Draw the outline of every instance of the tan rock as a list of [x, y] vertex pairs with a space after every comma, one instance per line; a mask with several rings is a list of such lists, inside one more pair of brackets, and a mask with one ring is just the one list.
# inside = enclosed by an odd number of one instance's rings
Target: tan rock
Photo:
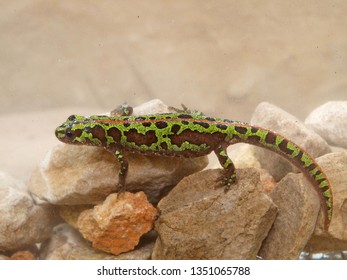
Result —
[[278, 206], [278, 214], [274, 223], [268, 235], [262, 245], [259, 255], [265, 259], [298, 259], [306, 244], [310, 238], [315, 228], [320, 207], [320, 200], [316, 192], [309, 183], [305, 180], [303, 175], [290, 173], [280, 181], [270, 195], [273, 201]]
[[31, 193], [41, 199], [53, 204], [66, 204], [70, 205], [79, 204], [95, 204], [102, 201], [111, 191], [115, 190], [115, 186], [117, 181], [117, 165], [116, 160], [112, 155], [102, 148], [82, 146], [76, 146], [63, 144], [59, 144], [51, 150], [33, 173], [30, 179], [29, 185], [29, 189]]
[[66, 223], [75, 228], [77, 228], [77, 221], [80, 214], [84, 211], [88, 209], [92, 209], [93, 207], [93, 205], [61, 205], [57, 207], [60, 216]]
[[[258, 126], [275, 131], [276, 132], [291, 140], [302, 147], [314, 157], [318, 157], [327, 153], [331, 152], [331, 149], [325, 140], [316, 133], [305, 126], [304, 123], [299, 120], [295, 117], [276, 106], [266, 102], [262, 102], [257, 107], [252, 116], [251, 123]], [[268, 169], [277, 182], [289, 172], [296, 171], [295, 167], [288, 162], [287, 160], [271, 151], [257, 147], [254, 147], [254, 151], [263, 168]]]
[[151, 254], [154, 243], [153, 238], [141, 243], [136, 249], [130, 252], [121, 254], [117, 256], [92, 248], [89, 242], [82, 237], [78, 231], [66, 224], [61, 224], [54, 229], [54, 232], [50, 239], [41, 245], [40, 259], [55, 260], [118, 260], [122, 259], [127, 260], [133, 260], [150, 259]]
[[10, 258], [4, 255], [0, 254], [0, 260], [9, 260]]
[[57, 216], [52, 206], [37, 206], [28, 192], [26, 186], [22, 183], [3, 173], [0, 173], [0, 215], [1, 219], [0, 228], [0, 250], [11, 251], [24, 248], [36, 243], [40, 243], [49, 237], [55, 224], [57, 223]]
[[[64, 144], [59, 144], [48, 153], [46, 157], [32, 175], [29, 184], [30, 192], [37, 197], [50, 203], [60, 205], [97, 204], [104, 200], [108, 194], [116, 191], [116, 187], [118, 183], [118, 163], [114, 156], [102, 148], [85, 146], [76, 146]], [[124, 153], [129, 163], [129, 170], [126, 182], [127, 189], [133, 191], [144, 190], [149, 197], [150, 201], [156, 201], [163, 189], [176, 184], [185, 176], [203, 169], [207, 164], [207, 157], [202, 157], [189, 159], [185, 158], [172, 158], [157, 156], [147, 156], [140, 154], [128, 153]]]
[[321, 214], [319, 226], [317, 226], [315, 232], [305, 249], [310, 252], [332, 251], [345, 250], [347, 249], [347, 171], [347, 151], [342, 151], [340, 152], [331, 153], [317, 159], [317, 161], [323, 169], [328, 177], [330, 183], [332, 187], [333, 197], [333, 217], [327, 234], [322, 230], [323, 218]]
[[153, 224], [157, 214], [156, 210], [147, 200], [146, 196], [142, 191], [135, 194], [126, 192], [120, 195], [114, 194], [109, 195], [103, 203], [94, 207], [94, 209], [85, 210], [80, 215], [77, 222], [78, 229], [86, 239], [92, 241], [93, 247], [116, 255], [133, 250], [138, 243], [141, 236], [149, 231], [153, 228]]
[[220, 170], [207, 170], [185, 178], [157, 205], [161, 214], [155, 226], [159, 236], [156, 242], [152, 257], [154, 259], [255, 259], [261, 245], [276, 216], [276, 207], [265, 193], [260, 182], [259, 173], [254, 169], [237, 169], [238, 182], [226, 193], [217, 181], [221, 174]]

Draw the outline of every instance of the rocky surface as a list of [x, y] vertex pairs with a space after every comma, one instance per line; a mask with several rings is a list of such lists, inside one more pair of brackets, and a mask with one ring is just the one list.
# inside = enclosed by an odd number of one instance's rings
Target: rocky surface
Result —
[[330, 101], [320, 106], [311, 112], [305, 121], [305, 124], [317, 133], [323, 138], [330, 144], [336, 146], [347, 148], [347, 129], [346, 131], [347, 123], [347, 101]]
[[238, 181], [226, 194], [217, 179], [221, 176], [220, 170], [207, 170], [184, 178], [158, 205], [160, 215], [155, 228], [159, 235], [155, 245], [152, 257], [154, 259], [255, 259], [262, 241], [266, 236], [276, 216], [276, 208], [261, 186], [259, 173], [253, 169], [240, 169], [237, 171]]
[[278, 208], [278, 214], [272, 227], [262, 245], [259, 256], [265, 259], [298, 259], [306, 244], [310, 238], [315, 228], [320, 207], [320, 200], [316, 192], [309, 183], [305, 180], [303, 175], [290, 173], [280, 181], [270, 195], [271, 198]]
[[[302, 147], [314, 157], [318, 157], [330, 152], [331, 149], [324, 139], [314, 132], [306, 127], [300, 120], [274, 105], [266, 102], [262, 102], [257, 107], [252, 115], [251, 124], [259, 126], [273, 131], [287, 138]], [[262, 166], [272, 174], [276, 181], [278, 181], [282, 178], [289, 172], [296, 170], [289, 162], [282, 157], [270, 151], [261, 148], [255, 147], [255, 153]]]
[[126, 192], [122, 194], [110, 194], [102, 204], [96, 206], [92, 209], [84, 210], [79, 216], [77, 222], [77, 226], [79, 230], [86, 239], [92, 241], [93, 247], [116, 255], [133, 250], [139, 242], [141, 236], [150, 231], [153, 227], [157, 213], [156, 209], [147, 200], [146, 196], [143, 192], [133, 193]]
[[[0, 226], [0, 259], [217, 259], [254, 259], [258, 256], [264, 259], [296, 259], [311, 256], [316, 252], [328, 252], [322, 258], [338, 256], [337, 250], [344, 251], [347, 247], [347, 190], [347, 151], [340, 147], [334, 147], [334, 153], [329, 153], [330, 147], [319, 137], [291, 115], [268, 103], [261, 103], [254, 114], [253, 122], [276, 131], [302, 146], [315, 156], [326, 154], [316, 159], [330, 180], [334, 199], [333, 218], [328, 232], [323, 230], [324, 217], [317, 194], [309, 182], [305, 180], [303, 174], [288, 174], [293, 168], [273, 153], [268, 154], [260, 148], [245, 144], [232, 145], [228, 150], [229, 156], [234, 160], [237, 170], [237, 183], [226, 193], [218, 181], [221, 177], [221, 170], [207, 170], [195, 173], [206, 166], [206, 157], [191, 159], [170, 158], [126, 153], [129, 164], [129, 174], [127, 178], [127, 188], [135, 193], [126, 192], [120, 195], [114, 194], [118, 179], [118, 163], [112, 155], [101, 148], [66, 145], [61, 144], [53, 149], [34, 172], [29, 183], [31, 194], [27, 190], [27, 186], [0, 173], [0, 212], [2, 219]], [[169, 111], [168, 107], [157, 99], [134, 109], [135, 114], [142, 114]], [[212, 161], [207, 168], [221, 166], [215, 156], [211, 154]], [[59, 221], [57, 214], [67, 223], [57, 226], [52, 234], [52, 229]], [[157, 235], [151, 230], [158, 213], [159, 217], [155, 224]], [[148, 201], [159, 202], [158, 210]], [[170, 191], [163, 199], [164, 191]], [[274, 173], [275, 179], [268, 172]]]
[[117, 256], [100, 251], [91, 247], [90, 243], [83, 238], [78, 231], [66, 224], [61, 224], [55, 228], [53, 233], [49, 240], [42, 244], [41, 248], [40, 259], [55, 260], [119, 260], [124, 259], [129, 260], [136, 259], [140, 260], [149, 259], [151, 255], [152, 249], [154, 244], [153, 237], [150, 237], [146, 240], [142, 240], [141, 245], [131, 252], [121, 254]]
[[0, 228], [0, 251], [11, 251], [23, 248], [46, 240], [50, 235], [54, 226], [57, 222], [57, 216], [52, 206], [42, 206], [36, 205], [24, 184], [1, 172], [0, 175], [0, 215], [1, 219]]

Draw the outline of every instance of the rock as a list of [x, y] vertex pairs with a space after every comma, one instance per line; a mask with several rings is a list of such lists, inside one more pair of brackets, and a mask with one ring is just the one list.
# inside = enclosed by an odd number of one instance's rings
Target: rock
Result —
[[[30, 192], [37, 197], [50, 203], [60, 205], [97, 204], [104, 200], [108, 194], [115, 191], [118, 183], [118, 163], [112, 154], [102, 148], [85, 146], [77, 146], [61, 144], [52, 149], [37, 169], [32, 174], [29, 184]], [[203, 169], [207, 165], [207, 161], [206, 157], [189, 159], [183, 158], [171, 158], [156, 156], [147, 156], [140, 154], [128, 153], [124, 153], [129, 163], [129, 171], [126, 182], [127, 189], [134, 192], [143, 189], [150, 198], [150, 201], [157, 201], [163, 189], [176, 184], [185, 176]]]
[[114, 190], [118, 179], [116, 159], [108, 152], [102, 148], [85, 146], [76, 146], [63, 144], [59, 144], [51, 150], [33, 173], [29, 182], [29, 189], [31, 193], [41, 199], [53, 204], [63, 205], [86, 204], [95, 204], [104, 200], [106, 196]]
[[68, 224], [74, 228], [78, 229], [77, 223], [79, 215], [84, 211], [88, 209], [92, 209], [93, 207], [93, 205], [61, 205], [57, 207], [59, 212], [60, 217]]
[[347, 129], [346, 131], [347, 123], [347, 101], [331, 101], [326, 103], [312, 111], [306, 119], [305, 124], [317, 133], [329, 143], [329, 144], [345, 148], [347, 148]]
[[133, 115], [139, 115], [154, 114], [158, 114], [172, 112], [172, 109], [161, 101], [162, 100], [157, 99], [153, 99], [149, 101], [138, 106], [133, 108]]
[[264, 259], [298, 259], [306, 244], [310, 238], [315, 228], [320, 206], [320, 200], [316, 192], [304, 178], [303, 174], [296, 174], [290, 173], [280, 181], [270, 195], [273, 202], [278, 206], [278, 214], [270, 231], [263, 243], [259, 255]]
[[[253, 114], [251, 121], [252, 124], [271, 130], [289, 139], [305, 149], [309, 153], [315, 158], [330, 152], [331, 150], [325, 140], [323, 139], [316, 133], [307, 128], [303, 123], [293, 116], [279, 108], [271, 104], [263, 102], [258, 105]], [[276, 181], [278, 181], [282, 178], [289, 172], [296, 170], [287, 160], [271, 151], [261, 148], [255, 147], [255, 153], [263, 168], [267, 169], [272, 174]]]
[[[238, 168], [246, 168], [250, 167], [261, 168], [261, 166], [258, 160], [255, 156], [254, 154], [254, 150], [251, 145], [242, 143], [236, 143], [238, 144], [230, 145], [227, 150], [228, 155], [233, 162], [237, 169]], [[215, 168], [220, 168], [221, 166], [215, 154], [213, 152], [208, 156], [209, 160], [209, 163], [207, 167], [208, 169]]]
[[93, 247], [116, 255], [133, 250], [139, 242], [141, 236], [152, 229], [157, 213], [156, 209], [148, 202], [146, 196], [143, 192], [133, 193], [126, 192], [120, 195], [114, 194], [109, 195], [103, 203], [94, 207], [94, 209], [89, 209], [84, 211], [79, 215], [77, 223], [78, 229], [86, 239], [92, 241]]
[[154, 242], [153, 238], [141, 243], [136, 249], [130, 252], [121, 254], [117, 256], [97, 250], [91, 247], [89, 242], [88, 242], [82, 237], [78, 231], [66, 224], [61, 224], [54, 229], [54, 232], [50, 239], [43, 243], [41, 247], [40, 259], [55, 260], [122, 260], [120, 259], [129, 260], [137, 260], [148, 259], [150, 258]]
[[36, 205], [29, 193], [25, 185], [9, 176], [4, 173], [0, 172], [0, 215], [1, 219], [0, 228], [0, 251], [11, 251], [24, 248], [33, 244], [42, 242], [48, 238], [51, 233], [54, 226], [57, 222], [57, 216], [52, 206], [42, 206]]
[[220, 170], [206, 170], [185, 178], [164, 198], [159, 202], [158, 207], [161, 214], [156, 223], [155, 228], [159, 235], [152, 254], [152, 259], [255, 259], [263, 240], [266, 236], [276, 216], [276, 207], [265, 193], [260, 182], [259, 173], [254, 169], [237, 169], [237, 175], [238, 181], [227, 193], [217, 180], [221, 175]]
[[327, 154], [317, 159], [318, 164], [322, 167], [326, 174], [332, 187], [333, 199], [333, 217], [327, 234], [323, 231], [321, 226], [323, 222], [321, 216], [320, 226], [316, 227], [314, 234], [304, 250], [311, 252], [333, 251], [346, 250], [347, 246], [347, 168], [347, 151], [343, 151]]
[[13, 260], [36, 260], [37, 258], [31, 251], [25, 250], [27, 251], [18, 251], [12, 255], [11, 255], [10, 259]]

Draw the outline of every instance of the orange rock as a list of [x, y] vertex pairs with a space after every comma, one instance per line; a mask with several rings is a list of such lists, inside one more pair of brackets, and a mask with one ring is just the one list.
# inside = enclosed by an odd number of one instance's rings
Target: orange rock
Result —
[[138, 243], [141, 236], [149, 231], [153, 228], [153, 224], [157, 214], [157, 210], [153, 205], [149, 203], [146, 196], [143, 192], [133, 193], [126, 192], [117, 196], [117, 194], [110, 194], [102, 204], [96, 206], [92, 209], [85, 210], [80, 215], [77, 222], [77, 227], [84, 237], [92, 242], [93, 247], [117, 255], [123, 252], [127, 252], [133, 250]]
[[10, 258], [12, 260], [34, 260], [38, 258], [31, 252], [26, 250], [27, 251], [18, 251], [13, 254]]

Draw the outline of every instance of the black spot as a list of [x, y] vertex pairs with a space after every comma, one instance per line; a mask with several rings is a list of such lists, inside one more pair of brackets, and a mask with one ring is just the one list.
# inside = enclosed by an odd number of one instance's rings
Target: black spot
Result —
[[142, 121], [147, 119], [141, 116], [139, 116], [134, 119], [137, 121]]
[[216, 127], [222, 130], [226, 130], [228, 126], [223, 124], [217, 124]]
[[151, 123], [149, 122], [144, 122], [141, 124], [145, 127], [150, 127], [151, 125]]
[[277, 136], [275, 134], [271, 133], [267, 133], [265, 138], [265, 142], [269, 144], [275, 145], [276, 143]]
[[87, 132], [92, 133], [93, 137], [99, 139], [103, 144], [106, 141], [105, 132], [104, 128], [102, 126], [98, 125], [97, 125], [92, 128], [87, 126], [84, 130]]
[[[325, 178], [320, 178], [322, 179], [316, 180], [316, 181], [318, 185], [319, 186], [322, 182], [326, 180]], [[317, 175], [316, 173], [316, 176], [321, 174], [320, 171]]]
[[182, 124], [187, 125], [190, 123], [187, 121], [181, 121]]
[[259, 129], [255, 127], [251, 127], [251, 131], [252, 133], [256, 133]]
[[136, 129], [130, 129], [129, 131], [123, 133], [127, 137], [127, 141], [129, 142], [133, 142], [138, 146], [144, 145], [149, 146], [157, 142], [157, 138], [155, 132], [152, 130], [147, 131], [145, 135], [138, 133]]
[[121, 138], [121, 134], [122, 135], [120, 130], [119, 129], [115, 127], [112, 127], [107, 130], [107, 135], [112, 137], [116, 143], [119, 143]]
[[216, 122], [215, 118], [210, 117], [206, 117], [206, 120], [214, 122], [215, 120]]
[[287, 146], [288, 142], [285, 138], [279, 145], [280, 150], [286, 153], [286, 154], [289, 153], [289, 155], [292, 151], [287, 148]]
[[[317, 167], [314, 163], [312, 163], [308, 166], [304, 168], [307, 169], [309, 171], [311, 171]], [[318, 174], [320, 172], [318, 169], [314, 175]]]
[[303, 154], [303, 152], [301, 151], [299, 151], [298, 155], [293, 158], [296, 159], [301, 162], [301, 158]]
[[192, 116], [188, 114], [181, 114], [177, 116], [179, 117], [177, 118], [183, 118], [184, 119], [188, 118], [192, 118]]
[[128, 122], [126, 122], [124, 123], [123, 124], [124, 127], [129, 127], [130, 125], [130, 123]]
[[151, 116], [147, 119], [152, 120], [156, 120], [156, 116]]
[[329, 186], [324, 186], [326, 187], [320, 188], [321, 193], [322, 192], [324, 192], [329, 189]]
[[193, 124], [196, 124], [201, 126], [207, 129], [207, 127], [208, 129], [210, 125], [208, 123], [204, 122], [200, 122], [194, 121]]
[[166, 122], [162, 121], [157, 121], [159, 122], [155, 122], [156, 127], [160, 129], [166, 128], [168, 125]]
[[235, 126], [235, 130], [239, 133], [243, 135], [245, 135], [247, 132], [247, 128], [242, 126]]
[[235, 122], [234, 121], [226, 119], [223, 119], [223, 122], [231, 123]]
[[171, 133], [172, 131], [175, 135], [180, 129], [180, 126], [178, 124], [174, 124], [171, 129]]

